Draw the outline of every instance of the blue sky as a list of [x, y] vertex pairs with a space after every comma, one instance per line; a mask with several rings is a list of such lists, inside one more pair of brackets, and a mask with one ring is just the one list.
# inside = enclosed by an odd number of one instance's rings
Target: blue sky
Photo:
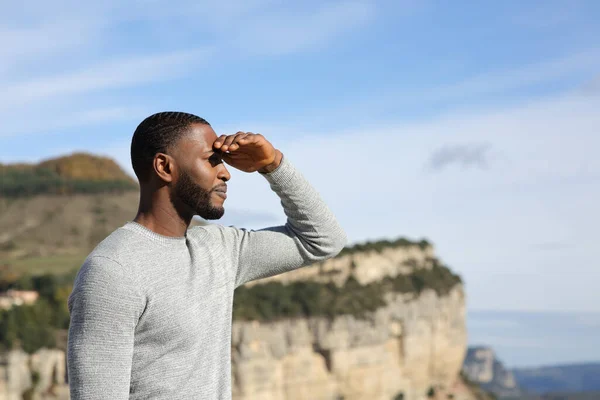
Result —
[[598, 331], [600, 327], [600, 313], [544, 312], [482, 311], [471, 311], [468, 315], [468, 327], [469, 341], [471, 345], [477, 345], [492, 346], [499, 360], [507, 367], [534, 367], [557, 364], [566, 364], [592, 362], [598, 362], [600, 358], [600, 346], [598, 346]]
[[[146, 115], [163, 110], [189, 111], [207, 119], [219, 133], [260, 132], [285, 153], [320, 192], [345, 227], [352, 242], [398, 237], [427, 238], [435, 244], [440, 257], [465, 278], [469, 310], [600, 312], [599, 238], [600, 128], [600, 3], [593, 1], [464, 2], [432, 1], [347, 1], [291, 2], [260, 0], [166, 2], [154, 1], [106, 1], [93, 5], [75, 1], [29, 2], [27, 6], [3, 0], [0, 28], [0, 162], [35, 161], [76, 151], [88, 151], [113, 157], [130, 173], [129, 144], [133, 130]], [[285, 221], [278, 201], [262, 177], [234, 171], [223, 223], [255, 228]]]

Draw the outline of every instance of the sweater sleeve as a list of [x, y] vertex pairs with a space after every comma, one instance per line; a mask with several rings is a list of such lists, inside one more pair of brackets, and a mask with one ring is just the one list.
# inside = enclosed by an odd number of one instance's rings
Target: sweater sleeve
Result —
[[250, 281], [283, 273], [306, 265], [333, 257], [339, 253], [347, 243], [347, 236], [333, 214], [317, 192], [284, 155], [279, 167], [270, 173], [262, 173], [272, 189], [280, 198], [287, 221], [284, 225], [265, 228], [260, 230], [251, 230], [213, 225], [219, 231], [228, 255], [233, 253], [234, 261], [235, 288]]
[[68, 336], [67, 363], [71, 400], [113, 399], [117, 400], [129, 398], [131, 372], [134, 341], [134, 332], [137, 322], [145, 307], [145, 298], [138, 293], [139, 288], [134, 281], [135, 277], [116, 261], [100, 256], [92, 256], [85, 261], [76, 277], [73, 290], [68, 300], [70, 315], [70, 323]]

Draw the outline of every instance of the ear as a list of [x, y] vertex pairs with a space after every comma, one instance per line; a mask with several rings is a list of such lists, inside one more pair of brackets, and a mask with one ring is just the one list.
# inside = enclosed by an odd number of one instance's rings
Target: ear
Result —
[[153, 163], [153, 167], [159, 179], [165, 182], [170, 183], [174, 180], [174, 175], [176, 168], [175, 162], [173, 158], [167, 154], [161, 153], [157, 153], [154, 158]]

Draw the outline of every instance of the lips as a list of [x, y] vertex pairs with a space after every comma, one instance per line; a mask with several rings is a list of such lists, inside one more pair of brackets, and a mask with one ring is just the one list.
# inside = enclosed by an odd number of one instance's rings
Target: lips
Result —
[[226, 186], [222, 186], [215, 189], [214, 188], [214, 192], [221, 197], [225, 199], [227, 198], [227, 193], [226, 195], [227, 189], [227, 187]]

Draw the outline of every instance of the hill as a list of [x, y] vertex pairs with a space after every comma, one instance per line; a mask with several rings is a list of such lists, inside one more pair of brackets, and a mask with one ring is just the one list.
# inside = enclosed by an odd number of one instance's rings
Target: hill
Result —
[[114, 160], [86, 153], [75, 153], [70, 155], [46, 160], [36, 164], [0, 164], [0, 179], [2, 183], [2, 189], [0, 193], [0, 197], [7, 199], [26, 198], [37, 195], [48, 194], [58, 194], [121, 193], [138, 189], [137, 181], [125, 173]]
[[[122, 170], [113, 159], [85, 153], [74, 154], [48, 159], [36, 164], [0, 164], [0, 176], [2, 184], [0, 194], [0, 278], [7, 283], [23, 274], [64, 273], [78, 267], [92, 248], [112, 231], [135, 217], [139, 199], [139, 184]], [[193, 224], [202, 223], [194, 220]]]

